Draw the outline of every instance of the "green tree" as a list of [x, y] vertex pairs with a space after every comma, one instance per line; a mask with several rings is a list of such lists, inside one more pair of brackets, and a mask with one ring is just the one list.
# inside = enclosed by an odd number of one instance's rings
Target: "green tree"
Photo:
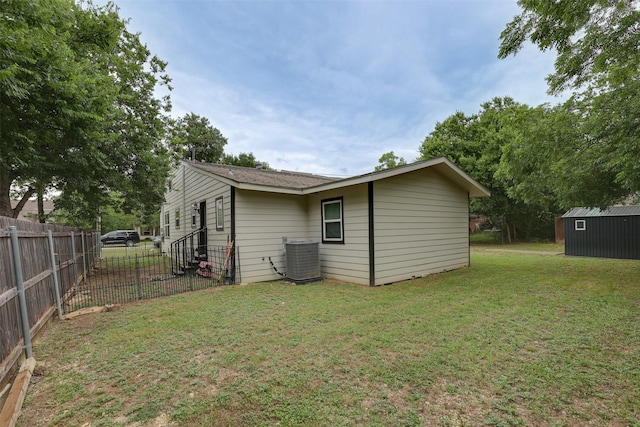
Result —
[[208, 118], [190, 113], [173, 122], [171, 133], [172, 144], [179, 157], [185, 159], [193, 159], [210, 163], [216, 163], [255, 168], [260, 163], [264, 169], [268, 169], [268, 163], [258, 161], [252, 153], [241, 153], [238, 155], [228, 154], [224, 153], [224, 148], [228, 142], [220, 130], [212, 126]]
[[[573, 91], [573, 97], [556, 110], [557, 116], [546, 123], [565, 127], [556, 129], [554, 135], [546, 135], [562, 147], [549, 147], [541, 166], [545, 170], [560, 173], [563, 179], [555, 181], [555, 191], [565, 203], [589, 206], [607, 206], [640, 191], [640, 175], [638, 168], [640, 157], [640, 128], [637, 121], [640, 116], [640, 30], [640, 14], [637, 1], [619, 0], [570, 0], [557, 2], [544, 0], [518, 0], [523, 11], [508, 24], [501, 36], [500, 58], [516, 54], [528, 39], [543, 50], [554, 49], [557, 53], [555, 72], [548, 77], [549, 91], [556, 94], [566, 90]], [[539, 139], [528, 147], [522, 143], [511, 153], [532, 158], [545, 142]], [[511, 170], [517, 170], [517, 160], [511, 155]], [[563, 131], [572, 138], [562, 137]]]
[[267, 162], [262, 162], [256, 159], [253, 153], [241, 153], [236, 156], [232, 154], [225, 154], [222, 159], [221, 163], [223, 164], [254, 168], [256, 168], [259, 164], [262, 169], [269, 169], [269, 166]]
[[401, 157], [396, 156], [393, 151], [385, 153], [379, 158], [379, 165], [375, 167], [376, 172], [377, 171], [394, 168], [398, 166], [406, 165], [407, 163], [405, 159]]
[[569, 102], [552, 107], [545, 105], [530, 110], [528, 115], [518, 122], [519, 132], [503, 146], [498, 176], [503, 179], [510, 179], [512, 183], [508, 190], [510, 196], [527, 204], [548, 206], [557, 205], [562, 211], [577, 206], [609, 206], [629, 195], [626, 190], [615, 182], [615, 174], [607, 165], [606, 147], [589, 136], [589, 121]]
[[507, 173], [499, 174], [499, 170], [503, 147], [520, 134], [519, 124], [530, 116], [530, 107], [517, 103], [510, 98], [495, 98], [491, 101], [483, 104], [480, 113], [468, 116], [459, 111], [437, 125], [425, 139], [420, 148], [421, 158], [426, 159], [443, 156], [451, 160], [491, 191], [491, 197], [471, 200], [471, 211], [487, 216], [494, 224], [502, 226], [508, 239], [550, 238], [553, 232], [553, 212], [555, 208], [551, 201], [525, 203], [510, 193], [513, 182]]
[[82, 203], [73, 203], [73, 197], [68, 197], [65, 204], [58, 204], [52, 215], [54, 222], [65, 225], [79, 227], [85, 229], [91, 229], [98, 228], [98, 221], [102, 234], [107, 232], [119, 229], [133, 229], [138, 226], [144, 229], [148, 228], [156, 230], [160, 227], [160, 216], [157, 210], [149, 213], [139, 209], [126, 212], [122, 210], [123, 201], [119, 195], [115, 193], [110, 193], [110, 202], [103, 207], [97, 212], [90, 211], [91, 216], [83, 212], [84, 206]]
[[158, 99], [155, 94], [158, 85], [169, 85], [169, 79], [164, 73], [165, 63], [152, 55], [136, 34], [129, 33], [114, 4], [99, 7], [89, 3], [81, 6], [70, 0], [35, 2], [28, 0], [4, 0], [0, 5], [0, 135], [0, 215], [17, 217], [21, 207], [12, 210], [10, 203], [11, 188], [23, 188], [22, 201], [45, 189], [53, 189], [63, 194], [60, 200], [71, 199], [82, 206], [87, 220], [95, 218], [97, 209], [109, 202], [109, 192], [116, 191], [123, 197], [126, 210], [143, 207], [147, 210], [160, 204], [164, 196], [164, 184], [170, 168], [170, 152], [163, 144], [167, 112], [170, 108], [169, 96]]
[[212, 126], [207, 118], [197, 115], [193, 113], [189, 113], [176, 121], [173, 127], [173, 143], [183, 159], [192, 159], [212, 163], [220, 163], [224, 155], [224, 148], [228, 141], [222, 134], [220, 130]]

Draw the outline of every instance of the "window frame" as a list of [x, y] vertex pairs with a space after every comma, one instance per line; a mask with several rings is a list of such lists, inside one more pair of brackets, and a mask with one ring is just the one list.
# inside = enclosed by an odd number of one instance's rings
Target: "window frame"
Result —
[[584, 219], [576, 219], [574, 225], [575, 231], [586, 231], [586, 220]]
[[167, 211], [165, 211], [164, 220], [165, 218], [164, 226], [165, 232], [165, 236], [163, 237], [169, 238], [170, 236], [170, 230], [171, 226], [170, 217], [170, 213]]
[[[335, 244], [344, 244], [345, 240], [344, 231], [344, 201], [342, 196], [333, 198], [321, 200], [321, 213], [322, 243]], [[340, 219], [325, 219], [325, 206], [336, 204], [339, 204], [340, 209]], [[327, 237], [327, 225], [338, 223], [340, 224], [340, 237]]]
[[224, 231], [224, 201], [223, 196], [215, 198], [215, 222], [217, 231]]
[[180, 229], [180, 209], [176, 209], [175, 212], [175, 229], [178, 230]]

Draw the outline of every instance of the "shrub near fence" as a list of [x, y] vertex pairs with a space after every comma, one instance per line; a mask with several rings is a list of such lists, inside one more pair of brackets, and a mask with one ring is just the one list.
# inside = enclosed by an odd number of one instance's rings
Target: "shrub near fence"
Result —
[[[29, 357], [31, 350], [29, 344], [30, 338], [38, 333], [56, 311], [56, 294], [55, 289], [56, 277], [61, 299], [70, 296], [83, 278], [96, 262], [99, 254], [99, 234], [95, 232], [84, 233], [79, 229], [49, 224], [39, 224], [0, 216], [0, 330], [0, 384], [7, 382], [7, 374], [12, 371], [23, 352]], [[53, 248], [56, 268], [52, 269], [51, 248]], [[16, 270], [16, 265], [20, 265], [20, 271]]]

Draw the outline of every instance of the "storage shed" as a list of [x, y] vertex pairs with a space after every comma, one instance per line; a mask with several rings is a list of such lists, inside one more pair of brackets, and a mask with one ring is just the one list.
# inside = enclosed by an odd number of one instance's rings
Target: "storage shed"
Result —
[[564, 214], [565, 246], [565, 255], [572, 256], [595, 257], [625, 259], [640, 259], [640, 204], [631, 206], [615, 206], [602, 210], [598, 208], [573, 208]]

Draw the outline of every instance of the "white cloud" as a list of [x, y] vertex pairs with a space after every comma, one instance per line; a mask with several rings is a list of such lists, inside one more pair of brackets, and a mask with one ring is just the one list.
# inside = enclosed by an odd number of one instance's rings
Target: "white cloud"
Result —
[[533, 105], [547, 101], [545, 77], [553, 68], [553, 55], [543, 54], [529, 46], [516, 57], [501, 61], [497, 59], [500, 32], [518, 10], [515, 0], [401, 1], [318, 1], [314, 2], [280, 1], [273, 2], [179, 1], [146, 2], [121, 0], [123, 16], [132, 16], [131, 29], [142, 32], [142, 38], [153, 52], [169, 62], [168, 72], [173, 78], [173, 114], [178, 117], [191, 112], [208, 118], [230, 140], [226, 152], [250, 152], [275, 168], [339, 175], [353, 175], [372, 171], [382, 153], [390, 151], [410, 161], [417, 157], [419, 144], [438, 122], [459, 110], [469, 114], [479, 111], [480, 104], [496, 96], [512, 96], [516, 101]]

